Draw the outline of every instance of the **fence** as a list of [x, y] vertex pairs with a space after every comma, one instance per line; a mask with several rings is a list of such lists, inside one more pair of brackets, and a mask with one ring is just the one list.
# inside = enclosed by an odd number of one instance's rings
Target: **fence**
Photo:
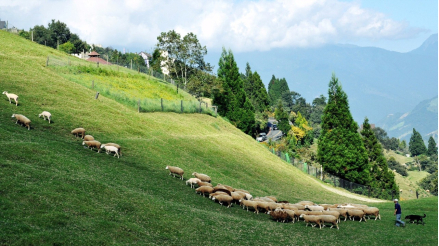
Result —
[[370, 197], [388, 200], [392, 200], [397, 197], [394, 190], [378, 189], [369, 187], [371, 186], [366, 186], [349, 181], [336, 176], [324, 171], [320, 168], [312, 166], [302, 161], [297, 161], [293, 158], [289, 157], [288, 153], [284, 153], [279, 151], [275, 151], [272, 147], [268, 150], [283, 160], [288, 163], [296, 167], [300, 170], [312, 176], [336, 187], [339, 187], [347, 190], [353, 193]]
[[[87, 82], [81, 81], [81, 84], [91, 89], [99, 91], [99, 94], [112, 98], [119, 102], [136, 109], [139, 113], [146, 112], [165, 112], [188, 113], [195, 113], [208, 114], [217, 117], [217, 107], [209, 104], [201, 100], [194, 100], [190, 101], [186, 100], [168, 100], [161, 98], [154, 98], [156, 99], [146, 98], [141, 99], [135, 98], [131, 98], [124, 93], [112, 91], [111, 87], [100, 84], [94, 81]], [[67, 67], [82, 66], [100, 68], [105, 68], [110, 75], [115, 72], [119, 72], [121, 66], [112, 64], [110, 65], [95, 63], [94, 64], [84, 60], [80, 60], [73, 57], [64, 58], [52, 56], [47, 57], [46, 66], [59, 67]], [[170, 85], [176, 86], [177, 93], [180, 90], [193, 96], [195, 96], [183, 88], [179, 88], [175, 81], [159, 72], [150, 69], [137, 67], [133, 64], [133, 70], [149, 76], [159, 82]], [[99, 98], [97, 94], [95, 98]]]

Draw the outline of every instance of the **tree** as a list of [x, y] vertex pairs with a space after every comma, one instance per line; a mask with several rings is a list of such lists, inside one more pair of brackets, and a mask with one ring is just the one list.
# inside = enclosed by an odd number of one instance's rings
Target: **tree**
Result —
[[431, 135], [428, 141], [428, 145], [427, 154], [429, 156], [438, 155], [438, 149], [435, 141], [433, 137]]
[[268, 88], [268, 99], [271, 106], [274, 106], [278, 104], [278, 99], [279, 101], [282, 97], [282, 93], [290, 91], [287, 82], [284, 78], [280, 79], [276, 78], [273, 74], [272, 78], [269, 83]]
[[31, 35], [30, 32], [28, 32], [23, 30], [19, 32], [19, 36], [23, 37], [24, 38], [29, 40], [31, 39]]
[[438, 196], [438, 171], [436, 171], [436, 172], [429, 175], [420, 181], [419, 184], [423, 189], [431, 191], [430, 192], [430, 193], [436, 196]]
[[322, 129], [318, 144], [317, 159], [326, 171], [342, 178], [361, 184], [368, 184], [370, 180], [368, 157], [367, 153], [360, 136], [357, 130], [358, 126], [353, 119], [349, 109], [348, 99], [347, 95], [343, 90], [334, 73], [329, 83], [328, 96], [328, 102], [324, 110], [322, 120]]
[[278, 122], [278, 129], [282, 131], [282, 133], [286, 135], [290, 130], [291, 128], [289, 124], [288, 115], [288, 113], [284, 110], [281, 100], [280, 102], [279, 100], [278, 105], [275, 111], [275, 115], [276, 119]]
[[56, 20], [52, 19], [51, 23], [48, 24], [48, 29], [50, 33], [51, 42], [47, 45], [50, 46], [56, 49], [58, 45], [60, 45], [67, 42], [70, 38], [71, 33], [69, 29], [65, 23], [59, 21], [59, 20], [55, 22], [55, 21]]
[[402, 165], [392, 156], [387, 160], [388, 167], [390, 170], [394, 170], [401, 175], [406, 177], [407, 176], [408, 176], [407, 168]]
[[373, 193], [377, 196], [383, 198], [388, 198], [389, 193], [382, 193], [383, 189], [390, 191], [391, 189], [395, 194], [399, 194], [399, 189], [396, 184], [393, 172], [389, 170], [388, 165], [381, 146], [370, 126], [369, 121], [366, 117], [361, 132], [363, 143], [366, 150], [368, 154], [368, 159], [370, 167], [370, 174], [371, 180], [370, 184]]
[[74, 46], [70, 41], [67, 41], [66, 43], [59, 45], [59, 50], [60, 50], [68, 54], [71, 54], [75, 47]]
[[255, 112], [262, 112], [268, 109], [269, 102], [268, 99], [268, 95], [264, 85], [259, 75], [256, 71], [252, 72], [249, 64], [247, 61], [245, 72], [245, 74], [240, 74], [244, 84], [244, 89], [247, 96], [255, 109]]
[[417, 156], [423, 154], [427, 153], [427, 149], [422, 138], [422, 137], [419, 132], [416, 131], [414, 127], [413, 129], [413, 133], [410, 139], [409, 144], [409, 150], [412, 156]]
[[321, 118], [323, 114], [324, 109], [326, 105], [326, 98], [324, 95], [320, 95], [320, 97], [315, 98], [312, 103], [312, 107], [310, 117], [309, 119], [311, 123], [311, 125], [319, 125], [321, 122]]
[[248, 99], [245, 93], [242, 80], [239, 73], [239, 70], [231, 50], [226, 51], [224, 47], [219, 62], [219, 67], [217, 73], [218, 78], [222, 84], [222, 91], [216, 91], [214, 94], [213, 103], [218, 106], [218, 113], [228, 119], [238, 128], [250, 135], [254, 131], [255, 123], [254, 108]]

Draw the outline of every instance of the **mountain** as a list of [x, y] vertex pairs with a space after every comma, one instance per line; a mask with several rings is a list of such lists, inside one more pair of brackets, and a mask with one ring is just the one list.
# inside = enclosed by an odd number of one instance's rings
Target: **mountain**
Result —
[[[437, 33], [428, 38], [419, 48], [407, 53], [395, 52], [373, 47], [361, 47], [353, 45], [327, 45], [315, 48], [288, 48], [242, 53], [236, 53], [235, 57], [242, 72], [247, 61], [253, 70], [258, 72], [266, 85], [273, 74], [277, 77], [285, 77], [289, 85], [290, 90], [296, 91], [306, 98], [307, 102], [311, 102], [316, 97], [322, 94], [327, 97], [328, 84], [332, 73], [335, 73], [348, 96], [352, 114], [357, 123], [361, 124], [366, 116], [373, 123], [394, 112], [404, 112], [415, 106], [421, 101], [437, 95], [438, 87], [438, 62], [437, 43], [438, 38]], [[206, 59], [213, 64], [217, 64], [219, 55], [213, 53]]]
[[387, 132], [389, 137], [395, 137], [399, 138], [403, 140], [409, 141], [414, 128], [419, 132], [423, 138], [426, 143], [429, 137], [433, 136], [436, 142], [438, 141], [438, 96], [435, 97], [421, 102], [416, 106], [410, 112], [404, 113], [400, 113], [390, 114], [381, 120], [376, 123], [376, 126], [383, 128]]

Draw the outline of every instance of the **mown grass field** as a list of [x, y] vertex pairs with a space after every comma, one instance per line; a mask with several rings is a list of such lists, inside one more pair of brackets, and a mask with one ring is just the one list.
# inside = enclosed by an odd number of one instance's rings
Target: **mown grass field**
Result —
[[[253, 139], [222, 119], [200, 114], [154, 113], [139, 113], [135, 110], [104, 96], [94, 99], [95, 91], [64, 76], [58, 70], [45, 67], [47, 55], [64, 56], [59, 52], [0, 31], [0, 90], [19, 94], [19, 105], [10, 104], [4, 94], [0, 97], [0, 244], [7, 245], [220, 245], [228, 244], [247, 245], [414, 245], [438, 245], [437, 197], [401, 202], [403, 215], [427, 213], [426, 225], [409, 225], [405, 228], [394, 228], [393, 202], [369, 204], [381, 208], [382, 220], [363, 223], [349, 221], [340, 223], [340, 230], [311, 228], [302, 223], [278, 223], [270, 220], [268, 215], [246, 212], [236, 205], [227, 209], [195, 193], [184, 182], [168, 175], [165, 165], [174, 165], [185, 169], [185, 181], [194, 172], [210, 174], [214, 184], [221, 183], [248, 190], [255, 196], [275, 195], [278, 199], [293, 202], [309, 200], [319, 203], [360, 202], [327, 191], [296, 168], [281, 161]], [[120, 159], [82, 147], [82, 141], [69, 133], [75, 127], [83, 127], [100, 142], [117, 142], [123, 147], [123, 155]], [[15, 124], [12, 113], [24, 114], [32, 121], [30, 130]], [[51, 111], [53, 118], [52, 125], [37, 116], [44, 110]]]

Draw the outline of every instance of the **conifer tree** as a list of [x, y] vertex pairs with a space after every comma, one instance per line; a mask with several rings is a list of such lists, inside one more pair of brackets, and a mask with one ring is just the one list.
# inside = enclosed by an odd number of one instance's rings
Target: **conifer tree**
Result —
[[370, 186], [375, 198], [378, 197], [386, 199], [390, 199], [392, 192], [398, 197], [399, 189], [395, 181], [394, 175], [392, 171], [388, 167], [387, 161], [383, 153], [383, 149], [370, 126], [368, 118], [366, 118], [363, 124], [363, 128], [361, 132], [363, 143], [368, 155], [368, 159], [370, 167], [370, 175], [371, 179]]
[[278, 129], [282, 131], [285, 135], [286, 134], [290, 131], [291, 127], [290, 127], [288, 118], [288, 114], [284, 109], [281, 101], [279, 101], [277, 107], [275, 111], [275, 115], [276, 119], [278, 122]]
[[328, 102], [324, 110], [322, 118], [322, 128], [320, 137], [319, 137], [317, 157], [324, 170], [335, 175], [353, 182], [361, 184], [368, 184], [370, 180], [368, 157], [359, 133], [357, 131], [358, 127], [356, 123], [353, 119], [349, 109], [348, 99], [347, 95], [343, 90], [334, 73], [329, 83], [328, 98]]
[[246, 66], [245, 74], [241, 74], [241, 78], [242, 78], [244, 83], [244, 87], [246, 94], [253, 106], [256, 112], [262, 112], [268, 109], [269, 104], [267, 91], [259, 75], [256, 71], [252, 73], [249, 63], [247, 63]]
[[219, 80], [222, 82], [223, 92], [216, 92], [214, 95], [213, 103], [218, 106], [218, 113], [231, 121], [238, 128], [248, 134], [251, 134], [255, 126], [254, 108], [248, 99], [244, 90], [242, 79], [241, 79], [237, 65], [231, 50], [226, 51], [224, 47], [219, 62], [219, 66], [217, 74]]
[[415, 130], [415, 128], [413, 128], [413, 133], [410, 139], [409, 144], [409, 150], [412, 156], [416, 156], [427, 153], [427, 149], [420, 133]]
[[271, 106], [274, 106], [278, 104], [278, 101], [282, 99], [282, 94], [285, 92], [290, 92], [287, 82], [284, 77], [283, 79], [276, 78], [273, 74], [272, 78], [269, 83], [268, 88], [268, 96], [269, 102]]
[[436, 155], [437, 157], [438, 153], [438, 149], [436, 145], [436, 143], [433, 137], [431, 135], [428, 142], [428, 144], [427, 155], [430, 156]]

